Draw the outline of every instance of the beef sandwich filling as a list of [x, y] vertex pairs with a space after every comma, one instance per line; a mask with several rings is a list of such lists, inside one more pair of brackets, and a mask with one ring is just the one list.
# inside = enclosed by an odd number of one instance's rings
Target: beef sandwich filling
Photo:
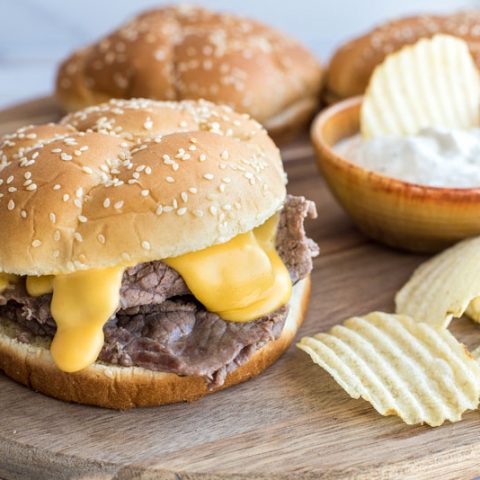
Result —
[[[193, 296], [181, 276], [172, 268], [162, 261], [153, 261], [132, 266], [124, 272], [120, 294], [120, 306], [104, 327], [105, 341], [98, 360], [114, 365], [143, 367], [150, 370], [186, 375], [203, 376], [211, 387], [222, 386], [227, 374], [245, 362], [259, 349], [280, 336], [288, 314], [288, 305], [254, 321], [241, 323], [226, 321], [219, 316], [206, 310]], [[304, 234], [304, 218], [316, 218], [315, 204], [303, 198], [288, 195], [281, 213], [276, 238], [276, 250], [287, 268], [294, 284], [307, 276], [312, 268], [312, 257], [318, 255], [318, 246]], [[32, 297], [27, 294], [24, 282], [19, 282], [11, 289], [6, 290], [0, 294], [0, 315], [18, 325], [18, 341], [31, 344], [35, 336], [53, 338], [57, 327], [50, 312], [51, 294]]]

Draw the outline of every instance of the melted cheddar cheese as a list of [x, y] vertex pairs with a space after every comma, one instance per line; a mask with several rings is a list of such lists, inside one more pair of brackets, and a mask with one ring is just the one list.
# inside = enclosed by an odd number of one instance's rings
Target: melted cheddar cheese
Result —
[[124, 266], [93, 270], [80, 271], [70, 274], [55, 276], [53, 282], [53, 293], [51, 305], [51, 313], [57, 325], [57, 331], [51, 345], [51, 353], [55, 362], [60, 369], [67, 372], [73, 372], [83, 369], [96, 361], [104, 342], [103, 327], [108, 320], [115, 312], [119, 304], [120, 290]]
[[51, 312], [57, 326], [57, 330], [51, 345], [51, 354], [58, 367], [65, 372], [73, 372], [83, 369], [96, 361], [104, 342], [103, 329], [104, 325], [115, 312], [118, 306], [124, 266], [110, 268], [86, 270], [62, 275], [30, 276], [26, 277], [26, 290], [29, 295], [36, 296], [52, 293]]
[[290, 298], [292, 286], [289, 273], [275, 249], [275, 239], [278, 222], [278, 214], [264, 224], [251, 231], [237, 236], [225, 243], [209, 247], [199, 251], [164, 260], [181, 275], [194, 296], [210, 311], [216, 313], [224, 319], [237, 322], [251, 321], [269, 313], [286, 304]]
[[[278, 214], [261, 226], [249, 232], [237, 236], [227, 242], [194, 252], [163, 260], [181, 275], [193, 294], [209, 311], [217, 313], [224, 319], [237, 322], [248, 322], [274, 311], [288, 302], [291, 294], [292, 285], [288, 271], [275, 250], [275, 239], [278, 222]], [[103, 326], [118, 308], [123, 274], [126, 265], [108, 268], [85, 270], [67, 274], [39, 276], [27, 276], [25, 286], [29, 295], [36, 296], [52, 293], [51, 314], [57, 326], [57, 330], [51, 345], [51, 354], [57, 366], [65, 372], [76, 372], [95, 362], [104, 343]], [[0, 292], [19, 279], [16, 275], [0, 274]]]
[[13, 285], [17, 282], [19, 277], [17, 275], [0, 272], [0, 293], [1, 293], [5, 290]]

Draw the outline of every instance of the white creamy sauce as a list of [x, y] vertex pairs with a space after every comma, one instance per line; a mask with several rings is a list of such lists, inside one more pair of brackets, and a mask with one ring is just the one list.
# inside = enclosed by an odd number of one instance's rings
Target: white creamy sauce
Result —
[[369, 170], [391, 177], [418, 184], [440, 187], [455, 187], [459, 188], [480, 187], [480, 127], [468, 130], [456, 130], [437, 128], [425, 128], [416, 135], [408, 136], [393, 136], [363, 139], [359, 134], [341, 141], [334, 147], [334, 151], [342, 157]]

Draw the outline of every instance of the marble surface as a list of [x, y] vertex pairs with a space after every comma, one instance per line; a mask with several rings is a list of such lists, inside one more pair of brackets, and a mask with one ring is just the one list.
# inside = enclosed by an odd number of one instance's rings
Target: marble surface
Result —
[[[0, 108], [14, 103], [51, 92], [57, 63], [73, 49], [94, 40], [140, 10], [165, 3], [175, 3], [156, 0], [0, 0], [0, 14], [3, 20], [0, 32]], [[271, 24], [297, 37], [307, 45], [325, 62], [335, 47], [346, 39], [364, 31], [384, 19], [408, 13], [456, 10], [464, 8], [480, 7], [480, 0], [371, 0], [367, 1], [351, 0], [299, 0], [291, 1], [265, 0], [201, 0], [203, 4], [211, 7], [245, 14]]]

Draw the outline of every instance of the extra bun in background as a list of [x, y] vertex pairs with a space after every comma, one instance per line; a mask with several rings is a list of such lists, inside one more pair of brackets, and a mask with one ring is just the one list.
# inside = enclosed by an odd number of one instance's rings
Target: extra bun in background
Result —
[[[0, 187], [0, 271], [22, 275], [40, 275], [64, 273], [80, 269], [109, 267], [121, 263], [136, 263], [176, 256], [226, 241], [263, 223], [284, 205], [286, 179], [278, 149], [260, 124], [243, 114], [236, 113], [226, 106], [218, 106], [206, 101], [163, 102], [138, 100], [116, 100], [69, 115], [60, 124], [25, 128], [5, 137], [0, 146], [0, 157], [5, 159]], [[125, 230], [135, 231], [135, 235], [124, 235]], [[50, 206], [36, 211], [37, 204]]]
[[366, 34], [351, 40], [339, 48], [333, 56], [328, 69], [323, 97], [328, 104], [353, 96], [363, 94], [375, 67], [382, 62], [387, 55], [407, 45], [416, 43], [420, 38], [428, 38], [438, 33], [448, 34], [465, 40], [468, 44], [476, 64], [480, 67], [480, 11], [468, 11], [447, 15], [427, 15], [413, 16], [394, 20], [379, 26]]
[[173, 6], [145, 12], [94, 44], [77, 51], [64, 61], [57, 74], [56, 97], [67, 111], [73, 111], [114, 98], [142, 97], [163, 100], [173, 100], [205, 98], [216, 103], [229, 105], [237, 111], [247, 113], [264, 125], [276, 141], [292, 136], [305, 126], [318, 106], [322, 75], [321, 67], [311, 53], [294, 40], [284, 34], [253, 20], [234, 15], [212, 12], [201, 7]]

